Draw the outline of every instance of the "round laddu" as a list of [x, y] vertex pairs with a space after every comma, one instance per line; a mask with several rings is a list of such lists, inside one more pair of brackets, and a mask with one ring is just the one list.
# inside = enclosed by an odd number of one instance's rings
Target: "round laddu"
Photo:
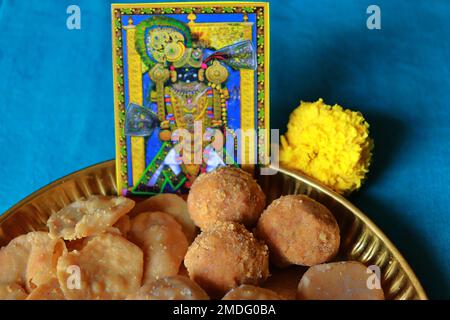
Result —
[[308, 300], [384, 300], [384, 294], [380, 284], [378, 276], [361, 263], [354, 261], [347, 261], [343, 262], [338, 262], [316, 265], [308, 269], [299, 282], [297, 294], [297, 299]]
[[187, 201], [189, 213], [194, 223], [203, 230], [217, 222], [235, 222], [244, 224], [246, 226], [254, 226], [265, 206], [265, 195], [257, 183], [250, 174], [238, 168], [232, 167], [221, 167], [209, 173], [205, 173], [199, 176], [194, 182], [191, 188]]
[[292, 264], [310, 266], [328, 261], [336, 255], [339, 249], [340, 239], [340, 234], [338, 225], [333, 215], [326, 207], [312, 199], [304, 195], [290, 195], [281, 197], [270, 204], [261, 216], [258, 222], [256, 230], [256, 235], [265, 241], [270, 248], [271, 258], [274, 263], [279, 266], [286, 266]]
[[227, 292], [233, 288], [243, 284], [250, 284], [257, 285], [266, 280], [269, 275], [268, 249], [266, 245], [257, 239], [242, 225], [235, 223], [220, 223], [203, 232], [197, 237], [189, 248], [185, 258], [184, 262], [189, 274], [189, 277], [197, 283], [213, 297], [221, 297]]
[[275, 292], [269, 289], [258, 287], [251, 285], [242, 285], [229, 291], [221, 300], [281, 300], [280, 296]]

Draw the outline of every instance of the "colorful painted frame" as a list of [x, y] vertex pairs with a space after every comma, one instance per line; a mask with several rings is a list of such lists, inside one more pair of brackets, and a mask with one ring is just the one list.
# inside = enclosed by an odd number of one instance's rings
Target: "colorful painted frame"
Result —
[[[121, 4], [112, 4], [112, 28], [113, 62], [114, 96], [116, 143], [116, 164], [118, 193], [128, 195], [153, 195], [154, 191], [140, 191], [135, 188], [136, 181], [140, 178], [148, 165], [146, 158], [146, 145], [142, 137], [127, 137], [124, 130], [126, 113], [128, 105], [135, 102], [143, 103], [142, 74], [142, 61], [135, 49], [134, 30], [136, 26], [135, 22], [153, 16], [178, 17], [183, 14], [189, 22], [190, 27], [204, 30], [208, 22], [198, 23], [198, 17], [206, 18], [215, 14], [220, 16], [222, 22], [212, 22], [208, 24], [231, 22], [227, 18], [241, 17], [243, 23], [253, 18], [251, 37], [256, 45], [257, 59], [257, 66], [251, 79], [255, 84], [255, 91], [254, 98], [250, 97], [252, 108], [244, 108], [240, 110], [241, 116], [240, 128], [245, 129], [256, 129], [257, 151], [255, 157], [262, 159], [262, 155], [267, 157], [269, 150], [269, 50], [269, 4], [264, 2], [188, 2], [184, 3]], [[243, 165], [244, 169], [253, 170], [253, 164]]]

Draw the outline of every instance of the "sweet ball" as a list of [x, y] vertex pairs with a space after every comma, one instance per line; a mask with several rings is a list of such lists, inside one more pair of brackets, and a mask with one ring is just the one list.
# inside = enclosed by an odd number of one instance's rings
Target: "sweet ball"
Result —
[[261, 188], [250, 174], [238, 168], [232, 167], [221, 167], [209, 173], [205, 173], [199, 176], [194, 182], [191, 188], [187, 201], [189, 214], [196, 225], [203, 230], [213, 225], [218, 222], [234, 222], [241, 223], [247, 227], [251, 227], [255, 225], [265, 206], [266, 198]]
[[310, 266], [328, 261], [336, 255], [338, 251], [340, 242], [340, 233], [338, 225], [333, 215], [326, 207], [314, 200], [304, 195], [287, 195], [273, 201], [262, 214], [257, 224], [256, 231], [256, 235], [260, 238], [264, 240], [270, 249], [272, 261], [279, 266], [286, 266], [292, 264], [299, 265]]

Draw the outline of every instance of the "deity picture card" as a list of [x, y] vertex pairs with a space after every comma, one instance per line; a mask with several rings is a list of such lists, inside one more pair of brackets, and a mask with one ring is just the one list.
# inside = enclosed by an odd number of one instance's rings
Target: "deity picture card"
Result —
[[125, 195], [151, 195], [161, 193], [186, 193], [198, 175], [224, 165], [239, 166], [250, 172], [266, 161], [269, 150], [269, 8], [266, 2], [186, 2], [182, 3], [112, 4], [112, 30], [117, 179], [118, 193]]

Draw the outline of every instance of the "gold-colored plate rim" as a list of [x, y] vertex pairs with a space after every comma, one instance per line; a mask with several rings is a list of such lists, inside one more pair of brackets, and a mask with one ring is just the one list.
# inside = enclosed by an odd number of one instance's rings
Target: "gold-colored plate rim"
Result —
[[24, 205], [32, 200], [37, 198], [49, 190], [57, 186], [62, 184], [74, 177], [81, 172], [86, 171], [92, 171], [90, 170], [105, 168], [111, 165], [111, 162], [115, 162], [115, 159], [111, 159], [95, 164], [82, 168], [64, 176], [63, 177], [52, 182], [42, 187], [29, 195], [11, 207], [0, 216], [0, 224], [10, 216], [14, 212]]
[[[419, 298], [423, 300], [428, 299], [426, 294], [420, 282], [409, 264], [395, 246], [383, 232], [378, 228], [374, 222], [370, 219], [360, 210], [344, 197], [329, 188], [299, 172], [295, 172], [274, 166], [271, 168], [293, 178], [298, 180], [327, 195], [345, 207], [357, 217], [377, 236], [383, 241], [386, 246], [396, 257], [401, 267], [409, 278], [415, 289]], [[114, 159], [102, 162], [83, 168], [54, 181], [32, 193], [3, 213], [0, 217], [0, 224], [21, 207], [53, 188], [64, 183], [81, 172], [90, 171], [95, 171], [103, 168], [110, 167], [115, 160]]]

